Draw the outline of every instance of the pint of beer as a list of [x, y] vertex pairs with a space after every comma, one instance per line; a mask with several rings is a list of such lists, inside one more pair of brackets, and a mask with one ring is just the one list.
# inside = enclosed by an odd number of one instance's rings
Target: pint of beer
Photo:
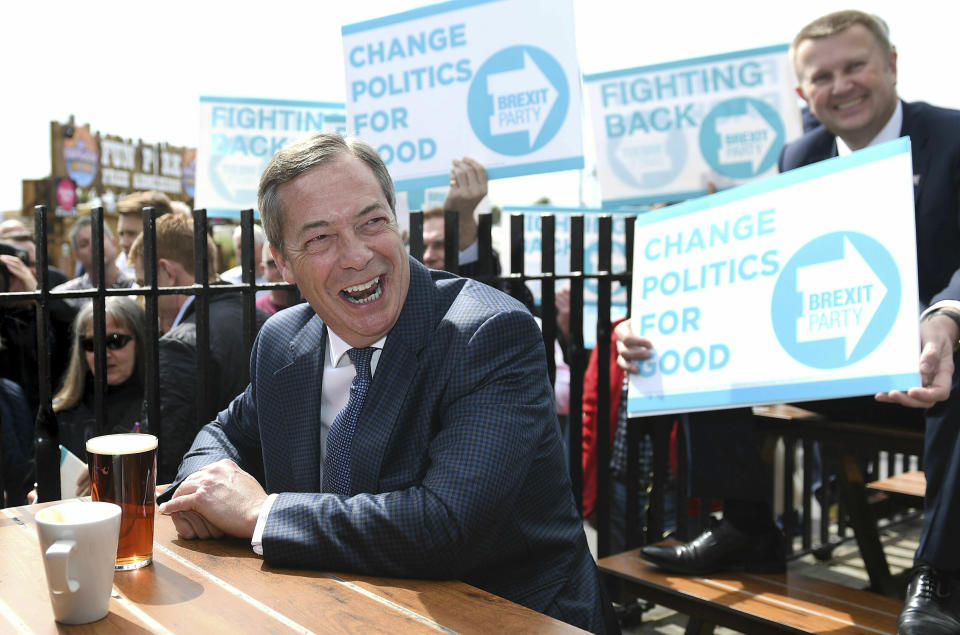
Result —
[[154, 435], [131, 433], [109, 435], [91, 438], [86, 445], [91, 486], [91, 497], [93, 501], [104, 501], [114, 503], [121, 507], [121, 524], [115, 568], [119, 570], [135, 569], [151, 564], [155, 513], [157, 440]]

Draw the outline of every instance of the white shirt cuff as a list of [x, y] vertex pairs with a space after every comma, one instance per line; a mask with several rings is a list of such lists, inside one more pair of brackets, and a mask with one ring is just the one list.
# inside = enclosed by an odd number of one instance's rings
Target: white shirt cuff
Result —
[[278, 494], [270, 494], [265, 501], [260, 511], [253, 535], [251, 541], [251, 545], [255, 554], [263, 556], [262, 540], [262, 536], [265, 529], [266, 521], [267, 517]]
[[932, 312], [941, 308], [950, 308], [960, 313], [960, 301], [952, 300], [942, 300], [931, 306], [921, 313], [921, 320]]

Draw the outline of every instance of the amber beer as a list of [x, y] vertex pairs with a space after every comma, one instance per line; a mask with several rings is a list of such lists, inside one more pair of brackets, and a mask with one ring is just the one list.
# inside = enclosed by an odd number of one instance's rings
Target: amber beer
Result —
[[104, 501], [114, 503], [122, 507], [121, 524], [115, 569], [122, 570], [136, 569], [151, 564], [152, 558], [156, 488], [156, 468], [157, 438], [148, 434], [129, 433], [109, 435], [91, 438], [86, 445], [91, 486], [91, 497], [93, 501]]

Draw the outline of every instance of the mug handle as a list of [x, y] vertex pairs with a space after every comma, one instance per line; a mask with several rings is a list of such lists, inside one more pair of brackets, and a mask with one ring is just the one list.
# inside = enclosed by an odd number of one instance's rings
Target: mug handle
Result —
[[49, 564], [50, 579], [48, 581], [54, 593], [60, 594], [77, 592], [80, 586], [78, 580], [67, 578], [67, 568], [70, 555], [76, 550], [76, 542], [72, 540], [58, 540], [47, 549], [45, 554]]

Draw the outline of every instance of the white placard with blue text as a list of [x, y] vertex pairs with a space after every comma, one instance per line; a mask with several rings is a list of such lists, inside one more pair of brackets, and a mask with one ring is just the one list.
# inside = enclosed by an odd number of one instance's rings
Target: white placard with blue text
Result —
[[584, 76], [591, 108], [603, 207], [680, 201], [706, 194], [708, 182], [724, 189], [776, 173], [778, 154], [785, 143], [801, 135], [801, 119], [786, 44]]
[[[623, 272], [627, 269], [624, 218], [637, 216], [642, 210], [620, 212], [591, 208], [577, 208], [546, 206], [503, 206], [503, 214], [521, 213], [524, 218], [524, 273], [529, 274], [542, 274], [542, 215], [552, 215], [555, 219], [554, 239], [555, 261], [555, 274], [562, 275], [570, 273], [571, 239], [571, 217], [584, 216], [584, 273], [591, 274], [599, 271], [599, 216], [606, 215], [612, 216], [611, 247], [612, 272]], [[584, 282], [583, 336], [585, 348], [593, 348], [595, 344], [598, 307], [597, 280], [588, 278]], [[615, 281], [611, 286], [611, 321], [627, 316], [627, 288]], [[538, 306], [542, 303], [541, 286], [540, 281], [531, 281], [527, 283]], [[569, 288], [569, 281], [563, 280], [556, 284], [556, 290]], [[512, 243], [509, 230], [510, 224], [505, 222], [508, 238], [507, 245]]]
[[484, 164], [491, 179], [583, 167], [580, 79], [575, 47], [572, 0], [455, 0], [342, 27], [349, 132], [373, 144], [388, 167], [398, 190], [416, 190], [448, 183], [451, 160], [469, 155]]
[[654, 355], [631, 378], [628, 409], [632, 415], [699, 410], [869, 394], [918, 386], [918, 297], [911, 152], [908, 138], [904, 138], [640, 216], [637, 220], [632, 305], [633, 331], [652, 340]]
[[257, 208], [257, 189], [261, 173], [276, 151], [298, 139], [317, 131], [344, 132], [346, 119], [344, 103], [284, 100], [256, 98], [200, 96], [200, 132], [198, 145], [195, 208], [206, 208], [209, 217], [238, 217], [241, 209]]

